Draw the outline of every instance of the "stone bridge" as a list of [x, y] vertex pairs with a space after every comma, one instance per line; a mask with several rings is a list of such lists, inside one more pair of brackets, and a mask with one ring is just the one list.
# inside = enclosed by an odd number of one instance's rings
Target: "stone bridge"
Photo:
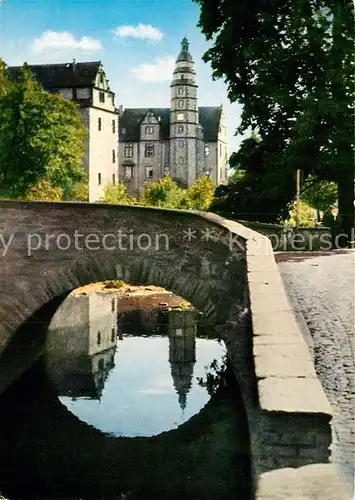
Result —
[[[315, 372], [311, 358], [285, 293], [268, 238], [237, 223], [209, 213], [169, 210], [132, 206], [114, 206], [97, 204], [0, 201], [0, 394], [37, 359], [43, 350], [46, 329], [58, 305], [75, 288], [97, 281], [120, 279], [136, 285], [151, 284], [163, 287], [187, 299], [202, 312], [207, 321], [217, 325], [221, 336], [226, 344], [229, 357], [240, 386], [248, 418], [255, 497], [261, 500], [290, 498], [290, 491], [295, 491], [298, 499], [309, 498], [327, 500], [341, 499], [338, 484], [328, 460], [331, 437], [331, 409]], [[318, 491], [318, 484], [322, 484], [328, 480], [328, 491]], [[21, 326], [26, 322], [32, 326], [25, 335]]]

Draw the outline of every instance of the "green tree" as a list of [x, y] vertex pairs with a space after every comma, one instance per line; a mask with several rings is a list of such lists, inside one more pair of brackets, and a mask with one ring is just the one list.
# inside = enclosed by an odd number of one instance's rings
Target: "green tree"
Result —
[[[299, 227], [309, 227], [314, 226], [314, 209], [304, 201], [301, 200], [299, 206]], [[296, 207], [296, 203], [295, 201], [290, 204], [289, 209], [288, 218], [281, 222], [286, 225], [291, 226], [296, 226], [296, 218], [297, 220], [296, 211], [297, 211]]]
[[25, 199], [29, 201], [61, 201], [63, 198], [63, 192], [62, 188], [58, 187], [53, 187], [47, 179], [41, 179], [36, 185], [30, 186], [27, 191]]
[[230, 183], [234, 183], [242, 181], [245, 178], [246, 174], [246, 170], [239, 168], [238, 167], [229, 177], [228, 182]]
[[320, 220], [320, 212], [325, 210], [328, 208], [333, 206], [337, 200], [338, 192], [337, 186], [335, 182], [321, 181], [317, 180], [314, 176], [309, 176], [306, 180], [302, 188], [301, 199], [317, 211], [317, 217], [318, 223]]
[[147, 182], [145, 186], [145, 189], [140, 201], [140, 204], [148, 206], [152, 206], [177, 209], [182, 208], [190, 208], [186, 189], [180, 188], [176, 182], [167, 174], [157, 181]]
[[272, 140], [257, 141], [253, 136], [243, 141], [238, 152], [231, 155], [230, 166], [236, 173], [227, 186], [220, 186], [216, 188], [215, 197], [211, 210], [227, 214], [232, 213], [242, 220], [256, 220], [262, 222], [277, 222], [288, 215], [288, 206], [294, 198], [296, 181], [293, 172], [289, 173], [284, 169], [276, 170], [272, 165], [274, 145]]
[[84, 201], [88, 202], [89, 200], [89, 189], [88, 180], [86, 179], [85, 181], [78, 183], [69, 183], [64, 190], [64, 199], [68, 200], [69, 201]]
[[108, 185], [104, 187], [103, 192], [103, 196], [101, 201], [104, 203], [113, 204], [118, 204], [131, 205], [136, 203], [136, 200], [127, 194], [127, 190], [125, 184], [121, 181], [114, 185]]
[[210, 177], [206, 176], [201, 176], [203, 177], [198, 178], [187, 191], [187, 204], [189, 208], [197, 210], [206, 211], [210, 208], [214, 197], [214, 189], [212, 181]]
[[0, 173], [2, 188], [8, 190], [9, 195], [13, 197], [25, 197], [31, 186], [36, 186], [43, 179], [47, 180], [53, 188], [63, 188], [69, 183], [81, 182], [84, 177], [84, 172], [82, 168], [82, 160], [84, 152], [84, 139], [85, 129], [76, 104], [64, 99], [58, 94], [52, 94], [45, 92], [38, 82], [34, 81], [26, 63], [21, 70], [19, 78], [15, 81], [6, 83], [6, 91], [0, 98]]
[[[257, 129], [263, 143], [261, 164], [264, 170], [261, 177], [269, 179], [259, 186], [259, 192], [267, 193], [266, 185], [278, 186], [278, 190], [288, 190], [286, 199], [293, 198], [295, 190], [295, 169], [301, 168], [306, 178], [312, 174], [321, 180], [337, 182], [342, 229], [350, 234], [354, 222], [353, 106], [354, 98], [354, 61], [352, 56], [354, 43], [354, 6], [347, 0], [257, 0], [247, 3], [241, 0], [195, 0], [201, 8], [199, 25], [208, 40], [214, 40], [213, 47], [204, 54], [204, 60], [211, 63], [214, 78], [222, 78], [228, 83], [228, 95], [232, 102], [239, 101], [243, 106], [242, 120], [238, 132], [243, 133], [250, 128]], [[275, 210], [280, 213], [280, 207], [275, 204]], [[288, 184], [284, 176], [293, 180]]]
[[4, 61], [0, 58], [0, 98], [5, 95], [7, 91], [10, 84], [7, 77], [6, 70], [6, 65]]

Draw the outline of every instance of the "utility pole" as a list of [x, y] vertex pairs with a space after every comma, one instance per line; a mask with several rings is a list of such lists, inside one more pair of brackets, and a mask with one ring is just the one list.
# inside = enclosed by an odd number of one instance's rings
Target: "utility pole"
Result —
[[296, 228], [298, 228], [300, 223], [300, 169], [297, 169], [296, 172]]

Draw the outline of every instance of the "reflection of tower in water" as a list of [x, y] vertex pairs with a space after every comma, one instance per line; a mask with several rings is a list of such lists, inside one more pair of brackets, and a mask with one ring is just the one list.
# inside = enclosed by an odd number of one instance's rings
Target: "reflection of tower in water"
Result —
[[169, 361], [171, 365], [171, 372], [173, 379], [175, 389], [178, 395], [179, 404], [182, 410], [186, 409], [187, 400], [187, 396], [191, 388], [192, 384], [194, 368], [196, 347], [196, 325], [193, 314], [189, 311], [184, 312], [176, 311], [170, 311], [168, 317], [169, 353]]

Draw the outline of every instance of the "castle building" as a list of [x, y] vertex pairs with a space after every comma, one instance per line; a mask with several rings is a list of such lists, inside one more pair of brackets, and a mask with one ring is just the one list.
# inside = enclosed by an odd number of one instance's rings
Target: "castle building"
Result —
[[[102, 65], [100, 61], [79, 63], [74, 60], [72, 63], [60, 64], [28, 65], [34, 77], [46, 91], [53, 93], [59, 93], [65, 98], [76, 102], [86, 129], [84, 158], [83, 159], [83, 167], [88, 176], [89, 188], [89, 201], [99, 201], [103, 194], [103, 186], [110, 184], [116, 184], [118, 180], [118, 112], [115, 106], [115, 95], [112, 91]], [[15, 80], [19, 74], [21, 67], [9, 67], [8, 72], [10, 79]]]
[[[80, 63], [76, 62], [60, 64], [28, 65], [34, 77], [47, 92], [59, 93], [65, 98], [76, 102], [86, 128], [83, 167], [88, 177], [90, 202], [100, 201], [103, 195], [103, 188], [107, 185], [115, 185], [119, 180], [123, 180], [131, 194], [138, 195], [142, 193], [146, 181], [159, 180], [166, 172], [183, 187], [190, 187], [198, 177], [207, 175], [211, 177], [214, 186], [227, 183], [227, 135], [223, 107], [199, 107], [198, 102], [196, 78], [193, 59], [190, 53], [188, 40], [184, 38], [181, 43], [181, 50], [177, 58], [171, 82], [171, 95], [170, 108], [130, 108], [117, 110], [115, 106], [115, 95], [112, 91], [101, 62], [97, 61]], [[7, 67], [10, 79], [17, 80], [21, 67]]]
[[171, 95], [170, 108], [131, 108], [121, 109], [119, 120], [119, 143], [120, 157], [119, 178], [124, 181], [129, 191], [136, 194], [142, 192], [146, 181], [157, 180], [167, 173], [183, 187], [190, 187], [198, 177], [206, 175], [211, 176], [214, 186], [227, 183], [227, 136], [223, 107], [199, 107], [198, 102], [196, 78], [193, 59], [190, 53], [188, 40], [184, 38], [181, 43], [181, 50], [176, 61], [171, 83]]
[[116, 305], [116, 300], [97, 294], [84, 296], [69, 295], [59, 307], [53, 317], [49, 327], [46, 342], [46, 353], [45, 357], [48, 375], [57, 388], [59, 396], [76, 397], [86, 397], [92, 399], [100, 399], [107, 379], [115, 365], [114, 359], [117, 346]]

